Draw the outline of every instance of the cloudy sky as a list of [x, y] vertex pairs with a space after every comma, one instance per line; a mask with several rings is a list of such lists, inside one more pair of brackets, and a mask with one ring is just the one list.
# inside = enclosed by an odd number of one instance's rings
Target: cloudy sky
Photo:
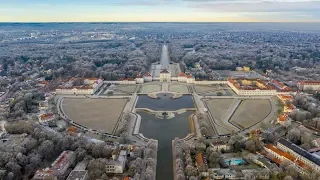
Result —
[[93, 22], [172, 22], [320, 22], [320, 0], [0, 0], [0, 22]]

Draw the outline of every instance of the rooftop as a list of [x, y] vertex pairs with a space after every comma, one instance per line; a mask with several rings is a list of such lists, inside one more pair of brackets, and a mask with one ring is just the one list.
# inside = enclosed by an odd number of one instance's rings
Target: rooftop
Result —
[[[301, 167], [308, 170], [311, 168], [305, 164], [301, 161], [296, 158], [290, 154], [286, 152], [284, 152], [280, 150], [271, 144], [269, 144], [265, 147], [267, 148], [279, 155], [286, 158], [287, 159], [291, 161]], [[281, 160], [276, 158], [272, 159], [274, 161], [278, 164], [281, 164]]]
[[320, 85], [320, 81], [299, 81], [298, 84], [302, 84], [305, 85], [303, 84], [312, 85]]
[[260, 79], [256, 79], [240, 78], [228, 78], [228, 81], [233, 84], [233, 86], [240, 90], [276, 90], [273, 87], [267, 84], [261, 80]]
[[87, 171], [85, 170], [79, 170], [81, 171], [77, 170], [73, 170], [73, 172], [72, 170], [67, 179], [68, 180], [84, 180], [87, 175]]
[[71, 157], [75, 154], [74, 153], [73, 151], [65, 151], [60, 154], [60, 155], [52, 164], [51, 170], [54, 170], [52, 171], [57, 172], [64, 168], [66, 165], [70, 163], [70, 161]]
[[152, 75], [148, 72], [147, 72], [143, 75], [146, 76], [150, 76]]
[[202, 153], [198, 153], [196, 156], [196, 161], [198, 166], [205, 164], [204, 163], [204, 162], [203, 158]]
[[179, 77], [186, 77], [187, 75], [183, 72], [182, 71], [179, 75]]
[[168, 73], [170, 72], [166, 69], [164, 69], [159, 73]]
[[277, 142], [287, 147], [298, 154], [302, 156], [311, 161], [319, 166], [320, 166], [320, 159], [314, 156], [310, 153], [304, 149], [303, 149], [291, 142], [283, 138], [282, 138]]

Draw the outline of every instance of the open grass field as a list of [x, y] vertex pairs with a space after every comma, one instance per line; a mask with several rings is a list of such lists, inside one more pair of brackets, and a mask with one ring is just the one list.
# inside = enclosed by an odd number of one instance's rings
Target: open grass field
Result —
[[81, 99], [65, 98], [63, 101], [62, 107], [65, 114], [74, 121], [79, 124], [92, 129], [98, 130], [102, 132], [109, 133], [111, 134], [118, 120], [119, 119], [127, 101], [127, 99]]
[[234, 101], [234, 99], [210, 99], [205, 101], [208, 107], [208, 109], [211, 113], [213, 117], [218, 119], [222, 119], [223, 117], [226, 113], [229, 108], [230, 108]]
[[194, 87], [197, 93], [202, 93], [210, 91], [214, 91], [218, 90], [220, 86], [218, 85], [194, 85]]
[[235, 100], [233, 99], [209, 99], [211, 100], [206, 100], [205, 102], [213, 118], [216, 123], [216, 127], [215, 128], [217, 131], [219, 135], [221, 135], [228, 134], [232, 132], [232, 130], [236, 130], [234, 126], [227, 121], [223, 121], [223, 118], [227, 116], [228, 111], [231, 107], [233, 104]]
[[123, 92], [132, 93], [130, 94], [134, 93], [137, 87], [136, 85], [118, 85], [113, 88], [115, 92], [116, 91], [118, 91], [116, 90]]
[[142, 85], [141, 90], [140, 88], [140, 93], [144, 93], [148, 94], [148, 93], [161, 91], [161, 86], [156, 84], [145, 84], [147, 85]]
[[183, 94], [189, 93], [188, 87], [185, 85], [177, 84], [173, 84], [169, 86], [169, 91], [174, 92], [180, 93]]
[[271, 104], [269, 100], [265, 99], [266, 100], [263, 99], [259, 100], [243, 100], [236, 111], [233, 115], [230, 120], [233, 124], [235, 124], [241, 128], [247, 128], [261, 121], [268, 116], [271, 112]]

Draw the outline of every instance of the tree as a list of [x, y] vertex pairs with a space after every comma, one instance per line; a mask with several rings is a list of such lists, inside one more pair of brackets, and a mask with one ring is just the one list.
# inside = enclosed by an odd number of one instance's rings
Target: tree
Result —
[[285, 176], [283, 180], [292, 180], [294, 179], [290, 176]]
[[20, 179], [21, 173], [21, 166], [16, 163], [17, 162], [11, 161], [7, 163], [5, 167], [8, 172], [12, 172], [14, 174], [14, 178], [16, 179]]
[[287, 137], [289, 140], [290, 141], [294, 143], [298, 143], [299, 140], [300, 142], [301, 133], [300, 135], [300, 130], [296, 128], [291, 129], [288, 133], [287, 136]]
[[185, 168], [185, 174], [188, 176], [196, 176], [197, 174], [197, 170], [194, 166], [190, 165], [186, 165], [188, 166]]
[[200, 180], [197, 178], [198, 177], [192, 176], [188, 179], [191, 180]]
[[201, 126], [200, 131], [203, 136], [206, 136], [208, 131], [207, 132], [207, 128], [206, 127], [202, 127]]
[[220, 158], [220, 154], [217, 152], [213, 152], [208, 156], [209, 166], [210, 167], [216, 167], [214, 166], [218, 165]]
[[253, 152], [257, 151], [257, 148], [254, 140], [249, 140], [245, 142], [245, 148], [251, 152]]
[[45, 140], [45, 142], [44, 140], [40, 146], [39, 145], [38, 151], [41, 156], [46, 159], [50, 159], [54, 153], [54, 145], [52, 141], [50, 140]]

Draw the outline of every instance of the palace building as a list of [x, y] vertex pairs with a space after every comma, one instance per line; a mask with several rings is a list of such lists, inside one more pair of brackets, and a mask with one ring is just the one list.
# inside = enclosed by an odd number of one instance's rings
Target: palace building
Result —
[[239, 78], [235, 79], [229, 78], [227, 83], [238, 95], [249, 96], [259, 96], [276, 95], [277, 93], [276, 89], [270, 86], [266, 83], [259, 79], [251, 79]]
[[320, 81], [299, 81], [297, 84], [297, 88], [298, 86], [299, 90], [305, 91], [303, 90], [311, 90], [315, 91], [320, 90]]

